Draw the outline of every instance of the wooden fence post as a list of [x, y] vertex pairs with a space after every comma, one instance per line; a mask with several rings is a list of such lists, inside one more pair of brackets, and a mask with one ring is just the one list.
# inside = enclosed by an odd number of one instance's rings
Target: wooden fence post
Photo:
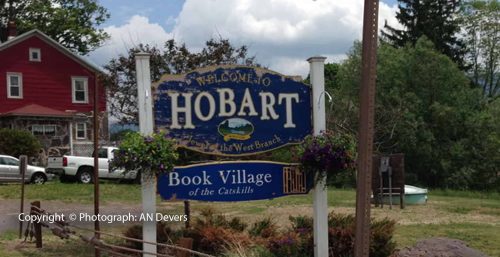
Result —
[[[24, 203], [25, 183], [25, 175], [27, 167], [27, 156], [25, 155], [21, 155], [19, 159], [19, 167], [21, 178], [21, 197], [20, 210], [20, 214], [24, 214]], [[23, 222], [21, 219], [19, 222], [19, 239], [21, 239], [22, 238]]]
[[186, 216], [185, 227], [186, 229], [190, 228], [190, 202], [188, 201], [184, 201], [184, 212]]
[[[42, 248], [42, 232], [41, 223], [39, 222], [33, 222], [34, 224], [34, 229], [36, 244], [36, 248]], [[32, 205], [30, 215], [35, 215], [39, 216], [41, 215], [40, 210], [41, 210], [40, 206], [40, 201], [35, 201], [30, 204]]]

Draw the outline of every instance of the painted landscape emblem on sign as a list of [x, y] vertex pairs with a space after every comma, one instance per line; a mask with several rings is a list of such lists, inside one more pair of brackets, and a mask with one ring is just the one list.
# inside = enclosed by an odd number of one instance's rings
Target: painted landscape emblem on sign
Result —
[[154, 108], [155, 124], [157, 129], [165, 132], [168, 137], [176, 140], [178, 145], [197, 151], [210, 154], [235, 156], [242, 155], [248, 155], [273, 150], [288, 144], [300, 143], [312, 131], [311, 110], [311, 88], [296, 77], [285, 76], [263, 68], [240, 66], [219, 66], [210, 68], [200, 69], [181, 75], [167, 75], [155, 84], [154, 101]]
[[248, 121], [244, 119], [238, 118], [232, 118], [223, 121], [218, 127], [218, 132], [224, 137], [224, 141], [228, 141], [231, 139], [242, 140], [246, 140], [250, 139], [254, 129], [253, 124]]

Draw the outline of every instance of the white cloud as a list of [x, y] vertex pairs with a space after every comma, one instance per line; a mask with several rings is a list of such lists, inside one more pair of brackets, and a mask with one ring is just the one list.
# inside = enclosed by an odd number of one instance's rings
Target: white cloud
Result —
[[144, 17], [145, 16], [134, 15], [127, 23], [121, 26], [110, 26], [103, 29], [110, 35], [110, 39], [101, 47], [90, 54], [89, 58], [97, 64], [101, 65], [106, 64], [110, 59], [118, 57], [119, 54], [125, 54], [127, 50], [142, 43], [143, 44], [148, 44], [157, 46], [161, 46], [168, 40], [172, 38], [171, 34], [166, 32], [159, 24], [149, 22], [148, 18]]
[[[344, 56], [355, 40], [360, 40], [362, 34], [363, 0], [337, 0], [333, 1], [319, 0], [315, 1], [309, 0], [296, 1], [284, 0], [214, 0], [208, 1], [186, 0], [173, 31], [177, 40], [185, 42], [188, 46], [194, 49], [200, 49], [206, 40], [212, 37], [219, 37], [228, 38], [234, 43], [238, 45], [244, 44], [250, 46], [250, 51], [256, 54], [259, 62], [272, 69], [289, 74], [308, 75], [308, 63], [304, 60], [313, 55], [336, 56]], [[396, 6], [391, 7], [382, 2], [379, 11], [379, 29], [386, 19], [391, 24], [397, 24], [395, 17]], [[335, 61], [329, 58], [327, 62]]]
[[[179, 42], [185, 42], [187, 46], [193, 50], [198, 50], [202, 48], [207, 40], [213, 37], [228, 38], [235, 45], [248, 45], [251, 55], [255, 54], [259, 63], [277, 71], [289, 75], [307, 75], [309, 66], [306, 60], [309, 56], [322, 55], [328, 57], [327, 62], [337, 61], [343, 58], [355, 39], [360, 41], [362, 33], [363, 0], [210, 0], [206, 1], [192, 0], [186, 0], [178, 17], [165, 17], [166, 23], [175, 23], [172, 33], [168, 33], [158, 24], [151, 24], [147, 18], [140, 16], [133, 16], [126, 25], [118, 27], [112, 26], [105, 29], [112, 37], [108, 44], [94, 52], [93, 57], [107, 61], [112, 57], [116, 57], [118, 53], [124, 53], [129, 47], [142, 43], [154, 43], [161, 46], [164, 41], [173, 37]], [[395, 18], [396, 5], [389, 6], [381, 1], [379, 8], [379, 28], [381, 28], [386, 20], [392, 25], [398, 24]]]

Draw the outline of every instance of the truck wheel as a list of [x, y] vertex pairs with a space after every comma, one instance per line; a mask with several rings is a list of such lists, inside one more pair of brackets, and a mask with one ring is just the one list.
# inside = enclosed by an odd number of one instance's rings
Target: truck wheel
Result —
[[80, 169], [76, 176], [79, 183], [88, 184], [93, 182], [93, 169], [89, 167], [85, 167], [85, 168]]
[[36, 173], [32, 175], [31, 179], [31, 183], [36, 184], [44, 184], [47, 180], [46, 176], [42, 173]]
[[141, 184], [141, 172], [139, 171], [137, 171], [136, 176], [135, 180], [134, 178], [134, 183], [137, 184]]

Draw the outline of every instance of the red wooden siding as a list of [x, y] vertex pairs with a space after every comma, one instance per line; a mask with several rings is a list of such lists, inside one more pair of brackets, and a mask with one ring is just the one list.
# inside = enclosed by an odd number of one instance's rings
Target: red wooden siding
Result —
[[[89, 112], [93, 110], [93, 97], [96, 75], [94, 71], [88, 69], [84, 66], [62, 53], [57, 49], [34, 35], [24, 40], [1, 51], [0, 52], [0, 113], [4, 113], [30, 104], [36, 104], [49, 107], [60, 111], [73, 110], [79, 112]], [[88, 78], [88, 103], [84, 104], [80, 104], [72, 103], [72, 76], [83, 76]], [[7, 72], [11, 72], [22, 73], [23, 89], [23, 99], [15, 99], [7, 98]], [[41, 49], [41, 62], [33, 62], [29, 61], [29, 48], [37, 48]], [[100, 111], [106, 111], [106, 99], [104, 91], [100, 89], [99, 92], [100, 99], [99, 103]]]

